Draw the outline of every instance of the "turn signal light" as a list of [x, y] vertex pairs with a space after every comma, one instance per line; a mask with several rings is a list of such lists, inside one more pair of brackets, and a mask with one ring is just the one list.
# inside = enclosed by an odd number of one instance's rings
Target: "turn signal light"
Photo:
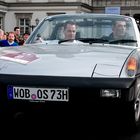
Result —
[[135, 75], [137, 68], [137, 62], [136, 58], [132, 57], [128, 60], [126, 71], [127, 69], [127, 75], [132, 77], [133, 76]]

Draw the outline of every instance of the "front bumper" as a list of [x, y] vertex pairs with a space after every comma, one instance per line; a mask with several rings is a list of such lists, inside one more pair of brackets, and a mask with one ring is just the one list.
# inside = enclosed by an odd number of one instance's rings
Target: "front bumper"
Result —
[[[0, 75], [0, 111], [3, 112], [10, 112], [11, 114], [17, 112], [27, 112], [29, 113], [36, 112], [39, 114], [44, 112], [50, 115], [51, 114], [64, 114], [62, 115], [70, 114], [74, 112], [77, 113], [90, 112], [99, 108], [103, 106], [106, 108], [113, 105], [117, 107], [121, 104], [123, 105], [127, 104], [128, 101], [129, 103], [129, 92], [131, 88], [133, 88], [134, 82], [135, 84], [135, 79], [129, 78], [98, 78], [66, 77], [58, 77], [36, 76], [29, 76], [23, 75], [25, 76], [17, 75]], [[47, 87], [68, 88], [69, 90], [69, 100], [68, 102], [54, 101], [36, 101], [36, 102], [29, 100], [14, 100], [8, 99], [7, 94], [7, 87], [8, 85], [28, 87], [43, 87], [43, 88]], [[107, 97], [101, 97], [101, 89], [111, 89], [120, 90], [122, 95], [118, 98]], [[106, 105], [107, 107], [104, 106]]]

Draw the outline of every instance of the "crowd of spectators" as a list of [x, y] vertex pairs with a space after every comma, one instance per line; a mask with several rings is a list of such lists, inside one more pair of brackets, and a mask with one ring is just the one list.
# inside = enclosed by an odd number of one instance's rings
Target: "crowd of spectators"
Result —
[[20, 28], [16, 26], [15, 28], [14, 26], [14, 30], [9, 32], [4, 32], [4, 30], [0, 29], [0, 47], [15, 46], [19, 46], [24, 45], [25, 42], [28, 37], [29, 37], [30, 33], [29, 32], [25, 32], [25, 33], [21, 35], [20, 30]]

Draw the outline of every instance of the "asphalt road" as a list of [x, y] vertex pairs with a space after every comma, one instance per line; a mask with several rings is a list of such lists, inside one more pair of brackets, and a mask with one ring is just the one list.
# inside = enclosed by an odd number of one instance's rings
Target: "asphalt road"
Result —
[[[96, 122], [95, 120], [95, 123], [91, 123], [83, 125], [82, 120], [78, 124], [70, 122], [69, 118], [68, 120], [64, 119], [65, 121], [65, 123], [58, 122], [60, 123], [57, 124], [50, 121], [54, 121], [52, 120], [47, 120], [43, 122], [37, 123], [37, 121], [33, 119], [32, 118], [32, 122], [26, 122], [25, 124], [25, 121], [21, 122], [17, 122], [17, 124], [14, 124], [14, 128], [12, 133], [19, 134], [20, 134], [20, 136], [27, 138], [27, 136], [30, 137], [32, 137], [32, 139], [47, 140], [54, 140], [58, 139], [65, 140], [71, 139], [72, 140], [78, 140], [82, 139], [87, 140], [140, 140], [140, 125], [136, 131], [128, 130], [128, 128], [127, 126], [123, 126], [117, 122], [116, 124], [108, 122], [102, 123]], [[70, 123], [66, 122], [69, 121]], [[57, 120], [57, 115], [56, 118]]]
[[2, 127], [3, 129], [1, 132], [1, 137], [3, 133], [4, 135], [5, 140], [7, 136], [7, 139], [10, 135], [10, 138], [21, 140], [19, 139], [27, 139], [29, 138], [43, 140], [54, 140], [58, 139], [65, 140], [71, 139], [72, 140], [78, 140], [82, 139], [87, 140], [131, 140], [140, 140], [140, 125], [137, 130], [138, 131], [133, 132], [129, 130], [128, 130], [127, 126], [123, 127], [121, 125], [117, 125], [117, 126], [112, 123], [112, 124], [106, 122], [105, 124], [101, 123], [97, 123], [94, 125], [93, 123], [84, 125], [83, 127], [82, 123], [77, 125], [71, 122], [71, 125], [68, 125], [68, 123], [66, 121], [65, 124], [61, 125], [61, 123], [57, 124], [51, 123], [52, 120], [50, 120], [42, 121], [39, 124], [37, 120], [32, 119], [32, 121], [27, 122], [24, 120], [25, 121], [20, 121], [8, 123]]
[[8, 137], [16, 139], [14, 138], [22, 139], [26, 139], [30, 137], [33, 139], [45, 140], [54, 140], [58, 139], [65, 140], [69, 139], [74, 140], [78, 140], [82, 139], [87, 140], [105, 140], [103, 139], [110, 140], [140, 140], [140, 126], [137, 127], [139, 128], [135, 131], [129, 129], [127, 125], [122, 125], [122, 122], [117, 122], [117, 120], [105, 120], [101, 121], [101, 120], [88, 121], [84, 122], [79, 118], [74, 122], [71, 121], [71, 116], [68, 118], [61, 118], [61, 122], [59, 117], [59, 120], [56, 115], [55, 117], [54, 115], [53, 119], [47, 119], [35, 118], [33, 117], [28, 120], [23, 118], [19, 120], [13, 121], [8, 122], [4, 120], [2, 125], [1, 126], [1, 135], [4, 134], [4, 138]]
[[103, 139], [110, 140], [140, 140], [140, 124], [137, 129], [138, 130], [133, 131], [135, 130], [131, 129], [133, 130], [129, 129], [130, 128], [126, 125], [127, 126], [123, 126], [117, 122], [116, 124], [113, 123], [109, 124], [111, 123], [100, 124], [100, 127], [99, 125], [97, 126], [96, 124], [96, 128], [94, 127], [93, 126], [94, 130], [94, 131], [91, 132], [89, 129], [87, 133], [87, 139], [85, 140], [105, 140]]

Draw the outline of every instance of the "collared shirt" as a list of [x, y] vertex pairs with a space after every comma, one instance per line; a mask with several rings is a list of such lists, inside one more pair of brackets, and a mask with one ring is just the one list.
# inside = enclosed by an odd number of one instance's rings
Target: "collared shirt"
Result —
[[11, 44], [8, 40], [1, 40], [0, 43], [0, 47], [4, 47], [8, 46], [6, 47], [11, 46], [18, 46], [18, 43], [14, 42], [14, 40]]

